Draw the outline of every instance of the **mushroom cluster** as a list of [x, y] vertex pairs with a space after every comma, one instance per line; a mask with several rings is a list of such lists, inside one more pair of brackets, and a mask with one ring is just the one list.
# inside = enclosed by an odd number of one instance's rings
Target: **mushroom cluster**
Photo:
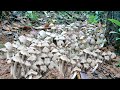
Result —
[[103, 62], [105, 60], [110, 60], [115, 58], [116, 56], [113, 52], [107, 51], [109, 52], [104, 52], [99, 49], [104, 46], [104, 42], [106, 41], [104, 34], [104, 29], [99, 28], [95, 25], [87, 24], [86, 20], [85, 22], [76, 22], [69, 25], [52, 25], [51, 29], [46, 31], [42, 30], [38, 31], [38, 33], [34, 34], [31, 33], [24, 36], [19, 36], [18, 40], [13, 42], [14, 43], [7, 42], [5, 45], [6, 48], [2, 49], [0, 49], [1, 51], [6, 52], [7, 58], [9, 63], [12, 63], [11, 72], [11, 73], [14, 77], [15, 78], [21, 78], [23, 77], [27, 79], [37, 79], [42, 77], [47, 72], [50, 70], [54, 69], [58, 69], [61, 74], [65, 77], [64, 63], [65, 65], [66, 63], [73, 68], [71, 71], [80, 71], [85, 69], [86, 70], [90, 68], [94, 69], [93, 70], [92, 72], [94, 72], [98, 66], [98, 64]]

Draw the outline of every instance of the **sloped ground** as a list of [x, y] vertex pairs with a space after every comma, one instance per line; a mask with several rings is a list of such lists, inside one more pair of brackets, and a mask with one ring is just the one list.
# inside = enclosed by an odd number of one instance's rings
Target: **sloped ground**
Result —
[[[108, 62], [110, 63], [106, 62], [105, 62], [99, 65], [98, 69], [92, 74], [88, 71], [87, 74], [88, 78], [91, 79], [109, 79], [120, 78], [120, 73], [119, 75], [120, 69], [120, 68], [115, 66], [118, 62], [117, 61], [119, 60], [119, 56], [117, 56], [117, 60], [116, 61]], [[8, 24], [7, 20], [6, 23], [4, 20], [4, 23], [2, 25], [2, 30], [1, 28], [2, 34], [0, 38], [0, 42], [4, 43], [10, 41], [8, 42], [12, 42], [14, 38], [13, 35], [14, 34], [14, 36], [18, 36], [14, 33], [13, 32], [17, 32], [19, 28], [23, 28], [22, 29], [22, 31], [18, 33], [24, 35], [26, 33], [28, 33], [30, 28], [23, 25], [22, 27], [21, 27], [20, 23]], [[12, 79], [12, 76], [10, 74], [10, 66], [12, 65], [8, 64], [7, 64], [6, 60], [0, 60], [0, 78], [3, 79]], [[43, 79], [63, 79], [62, 75], [60, 74], [58, 70], [54, 69], [49, 71], [48, 71], [44, 77], [41, 78]], [[64, 79], [69, 79], [70, 73], [70, 71], [68, 71], [66, 75], [66, 78]], [[21, 22], [23, 22], [22, 20], [21, 18]], [[80, 77], [81, 79], [83, 78], [81, 77]]]
[[[119, 71], [120, 73], [120, 68], [115, 66], [117, 63], [115, 62], [110, 63], [112, 64], [103, 63], [99, 66], [97, 70], [92, 74], [89, 72], [87, 74], [90, 80], [91, 79], [113, 79], [120, 78], [120, 74]], [[0, 60], [0, 79], [12, 79], [12, 76], [10, 74], [10, 64], [7, 64], [6, 60]], [[44, 77], [41, 78], [43, 79], [63, 79], [62, 75], [60, 75], [58, 71], [54, 69], [54, 70], [49, 71]], [[120, 57], [117, 57], [118, 60]], [[68, 79], [70, 78], [65, 78]]]

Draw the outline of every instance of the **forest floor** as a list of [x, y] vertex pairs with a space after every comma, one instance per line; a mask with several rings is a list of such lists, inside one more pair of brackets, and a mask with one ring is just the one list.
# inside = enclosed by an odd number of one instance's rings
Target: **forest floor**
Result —
[[[102, 63], [94, 73], [92, 74], [89, 72], [87, 72], [87, 77], [88, 75], [89, 79], [113, 79], [120, 78], [120, 74], [119, 71], [120, 73], [120, 68], [115, 66], [117, 63], [118, 62], [111, 62], [110, 64], [106, 63]], [[8, 64], [6, 60], [0, 60], [0, 79], [12, 79], [12, 77], [10, 73], [10, 64]], [[47, 78], [52, 77], [55, 75], [51, 74], [52, 75]], [[118, 60], [120, 57], [117, 57]], [[55, 72], [54, 70], [53, 72]]]
[[[85, 74], [87, 75], [89, 79], [113, 79], [120, 78], [120, 67], [116, 67], [116, 64], [117, 66], [119, 59], [120, 61], [120, 56], [117, 56], [117, 58], [115, 60], [108, 63], [109, 62], [104, 62], [101, 64], [99, 66], [95, 72], [94, 73], [90, 73], [89, 71]], [[9, 41], [10, 42], [12, 42], [15, 37], [14, 37], [15, 35], [17, 39], [17, 35], [14, 34], [17, 34], [12, 32], [18, 32], [18, 29], [21, 28], [22, 28], [23, 31], [20, 32], [19, 35], [23, 35], [23, 34], [31, 32], [29, 31], [30, 27], [29, 26], [25, 26], [24, 20], [22, 19], [21, 18], [20, 22], [14, 23], [15, 22], [9, 23], [7, 22], [9, 21], [5, 21], [1, 23], [0, 24], [0, 47], [2, 47], [2, 43], [3, 44]], [[10, 73], [10, 67], [11, 65], [7, 63], [7, 62], [4, 57], [1, 57], [0, 55], [0, 79], [12, 79], [12, 77]], [[54, 75], [59, 76], [59, 72], [58, 74], [56, 70], [54, 70], [47, 73], [55, 73], [53, 74], [48, 74], [52, 76], [46, 77], [49, 78], [56, 76]], [[108, 48], [106, 47], [103, 48], [107, 48], [106, 50], [110, 48], [113, 48], [111, 47]], [[26, 20], [25, 22], [27, 22]], [[22, 22], [22, 26], [21, 24]]]

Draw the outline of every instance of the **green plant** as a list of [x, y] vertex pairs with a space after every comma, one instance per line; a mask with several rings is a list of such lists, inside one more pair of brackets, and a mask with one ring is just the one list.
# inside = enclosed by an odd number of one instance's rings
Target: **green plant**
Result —
[[34, 21], [38, 20], [38, 13], [34, 11], [27, 11], [25, 14], [25, 16]]
[[[115, 39], [114, 37], [115, 43], [114, 48], [115, 46], [116, 50], [115, 52], [117, 52], [115, 53], [119, 55], [120, 53], [120, 28], [115, 30], [110, 32], [109, 34], [114, 34], [115, 36], [114, 35]], [[120, 21], [113, 19], [109, 19], [107, 20], [113, 23], [119, 27], [120, 27]]]
[[118, 64], [116, 64], [116, 67], [120, 67], [120, 61], [119, 59]]
[[89, 15], [88, 18], [88, 22], [91, 24], [96, 24], [98, 22], [97, 17], [98, 19], [97, 15]]

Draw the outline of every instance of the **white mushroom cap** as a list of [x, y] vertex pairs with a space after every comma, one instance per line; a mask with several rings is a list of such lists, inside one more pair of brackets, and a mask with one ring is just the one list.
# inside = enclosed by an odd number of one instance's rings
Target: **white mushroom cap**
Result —
[[37, 65], [41, 65], [44, 64], [42, 59], [40, 59], [33, 64]]
[[45, 72], [47, 71], [47, 67], [44, 65], [45, 66], [40, 66], [40, 69]]
[[16, 55], [12, 57], [12, 60], [16, 62], [23, 63], [24, 63], [22, 59], [20, 57], [18, 52]]
[[88, 63], [91, 63], [92, 61], [91, 57], [90, 59], [89, 57], [87, 60]]
[[44, 41], [42, 43], [43, 48], [44, 47], [49, 47], [49, 46], [48, 42]]
[[0, 51], [7, 52], [7, 49], [5, 48], [1, 48]]
[[58, 41], [57, 42], [57, 46], [63, 46], [64, 44], [65, 43], [61, 40], [60, 40]]
[[11, 43], [9, 42], [5, 43], [5, 45], [6, 49], [11, 51], [13, 47]]
[[18, 39], [21, 41], [19, 42], [23, 42], [21, 43], [25, 44], [27, 40], [25, 36], [21, 35]]
[[53, 53], [57, 53], [58, 51], [58, 50], [54, 48], [51, 52]]
[[110, 60], [109, 56], [104, 56], [105, 60]]
[[96, 63], [95, 61], [92, 61], [91, 65], [90, 63], [91, 67], [95, 67]]
[[50, 58], [45, 58], [44, 63], [46, 64], [44, 65], [49, 65], [50, 63]]
[[45, 32], [47, 33], [45, 34], [50, 36], [52, 34], [49, 32]]
[[53, 55], [50, 51], [48, 54], [48, 58], [49, 56], [51, 58]]
[[102, 52], [98, 49], [96, 49], [95, 52], [99, 53]]
[[105, 52], [102, 53], [103, 57], [104, 56], [108, 54]]
[[50, 45], [51, 47], [55, 47], [57, 46], [53, 43], [51, 43]]
[[88, 54], [92, 54], [91, 53], [89, 49], [85, 49], [82, 51]]
[[107, 55], [111, 56], [109, 55], [113, 54], [109, 51], [107, 53]]
[[73, 60], [77, 60], [80, 59], [76, 54], [73, 58]]
[[36, 75], [39, 73], [37, 72], [32, 69], [30, 70], [29, 70], [25, 76], [32, 75], [30, 74]]
[[92, 55], [95, 57], [97, 57], [97, 54], [95, 52], [91, 52], [91, 56]]
[[85, 36], [80, 36], [80, 40], [83, 40]]
[[61, 57], [60, 55], [60, 59], [67, 62], [70, 62], [70, 58], [69, 60], [66, 55], [62, 55]]
[[41, 52], [31, 47], [30, 46], [27, 50], [28, 53], [35, 54], [40, 54]]
[[26, 50], [22, 50], [19, 52], [23, 55], [30, 56], [30, 55]]
[[48, 55], [44, 53], [43, 54], [42, 52], [41, 57], [44, 58], [48, 57]]
[[51, 50], [48, 49], [50, 48], [44, 47], [42, 51], [42, 52], [47, 53]]
[[17, 42], [13, 42], [12, 46], [16, 48], [18, 48], [20, 45], [19, 41], [15, 41]]
[[31, 63], [27, 61], [25, 61], [25, 65], [27, 66], [31, 66]]
[[115, 59], [116, 58], [116, 54], [114, 52], [113, 54], [112, 52], [111, 59]]
[[31, 42], [31, 41], [34, 39], [30, 37], [26, 37], [26, 41], [27, 40]]
[[81, 69], [77, 67], [76, 67], [70, 72], [73, 73], [75, 71], [79, 71], [80, 73]]
[[34, 61], [37, 59], [36, 55], [33, 54], [31, 55], [30, 56], [27, 60]]
[[96, 63], [102, 63], [102, 61], [98, 59], [97, 58]]
[[71, 60], [70, 63], [74, 65], [77, 63], [73, 60]]
[[21, 45], [16, 49], [21, 50], [27, 50], [26, 46], [22, 45]]
[[89, 68], [89, 64], [87, 63], [85, 63], [84, 66], [84, 68], [88, 69]]
[[46, 36], [46, 32], [44, 30], [40, 30], [42, 31], [39, 31], [39, 35], [43, 38], [47, 37]]

